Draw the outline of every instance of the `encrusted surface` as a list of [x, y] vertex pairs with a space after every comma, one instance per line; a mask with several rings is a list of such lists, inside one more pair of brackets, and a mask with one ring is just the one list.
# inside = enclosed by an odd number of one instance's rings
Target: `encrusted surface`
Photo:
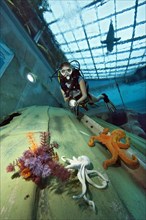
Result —
[[[83, 220], [89, 219], [114, 220], [127, 220], [131, 219], [140, 220], [144, 220], [146, 216], [145, 207], [145, 191], [141, 184], [136, 181], [127, 169], [122, 166], [112, 166], [106, 171], [102, 166], [102, 162], [106, 159], [110, 157], [110, 153], [101, 144], [97, 143], [95, 148], [89, 148], [88, 143], [89, 137], [93, 135], [80, 121], [78, 121], [72, 113], [62, 109], [45, 106], [36, 107], [34, 106], [21, 110], [22, 114], [14, 119], [7, 125], [1, 128], [1, 215], [2, 219], [12, 219], [19, 220], [23, 219], [54, 220]], [[88, 196], [93, 199], [97, 208], [97, 213], [93, 212], [83, 199], [76, 200], [71, 197], [74, 195], [78, 195], [82, 189], [75, 175], [70, 181], [65, 184], [59, 183], [54, 180], [49, 180], [47, 188], [40, 190], [36, 189], [35, 183], [27, 182], [20, 178], [11, 180], [11, 174], [7, 173], [5, 168], [9, 163], [22, 154], [22, 152], [28, 148], [26, 133], [30, 131], [34, 132], [36, 138], [39, 142], [39, 136], [41, 131], [46, 131], [49, 130], [51, 134], [51, 141], [57, 141], [60, 146], [57, 152], [60, 158], [64, 155], [68, 157], [86, 155], [90, 158], [94, 168], [103, 174], [108, 175], [109, 181], [108, 187], [102, 190], [98, 190], [90, 185], [88, 187]], [[94, 176], [93, 181], [98, 180]], [[137, 172], [137, 176], [139, 171], [132, 171]]]

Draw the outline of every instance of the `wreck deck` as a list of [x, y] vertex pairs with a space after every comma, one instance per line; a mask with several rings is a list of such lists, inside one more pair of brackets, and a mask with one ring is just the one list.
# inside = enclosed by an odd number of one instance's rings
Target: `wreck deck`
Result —
[[[18, 111], [22, 113], [20, 116], [16, 117], [8, 124], [2, 127], [1, 128], [1, 219], [7, 219], [24, 220], [34, 219], [69, 220], [96, 219], [109, 220], [109, 219], [116, 220], [127, 220], [131, 219], [138, 220], [144, 220], [146, 216], [145, 177], [145, 157], [144, 153], [145, 149], [145, 142], [143, 139], [131, 134], [130, 135], [133, 145], [137, 145], [137, 148], [133, 149], [137, 157], [140, 157], [143, 166], [135, 170], [128, 169], [123, 165], [111, 166], [105, 171], [101, 163], [111, 156], [108, 150], [99, 143], [96, 143], [96, 146], [92, 148], [88, 147], [88, 140], [93, 134], [82, 122], [77, 120], [73, 114], [67, 110], [45, 106], [33, 106]], [[21, 156], [24, 151], [29, 148], [28, 140], [26, 135], [29, 131], [33, 132], [36, 140], [39, 144], [40, 138], [40, 132], [48, 131], [49, 130], [51, 134], [51, 141], [57, 141], [60, 147], [56, 151], [60, 157], [65, 156], [69, 158], [85, 155], [89, 157], [92, 163], [94, 168], [109, 178], [108, 188], [101, 190], [89, 185], [88, 189], [89, 195], [95, 203], [97, 212], [95, 214], [92, 210], [85, 202], [82, 198], [78, 200], [74, 200], [71, 196], [81, 193], [81, 185], [76, 177], [66, 184], [62, 184], [52, 179], [48, 183], [47, 188], [40, 190], [35, 184], [30, 181], [26, 181], [21, 178], [11, 179], [11, 173], [6, 173], [6, 166], [17, 158]], [[103, 126], [108, 127], [112, 130], [117, 128], [117, 127], [94, 118], [94, 120]], [[61, 159], [59, 163], [64, 163]], [[142, 148], [142, 152], [138, 150]], [[96, 183], [96, 178], [93, 179]]]

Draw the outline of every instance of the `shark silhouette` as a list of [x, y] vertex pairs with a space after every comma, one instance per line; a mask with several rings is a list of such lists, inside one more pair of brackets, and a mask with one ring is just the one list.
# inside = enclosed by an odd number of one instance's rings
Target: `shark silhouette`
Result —
[[112, 20], [111, 20], [109, 28], [106, 39], [107, 40], [101, 41], [102, 44], [106, 44], [107, 46], [107, 51], [110, 52], [112, 51], [114, 46], [114, 42], [116, 42], [120, 40], [121, 38], [122, 37], [116, 38], [114, 36], [114, 28], [112, 22]]

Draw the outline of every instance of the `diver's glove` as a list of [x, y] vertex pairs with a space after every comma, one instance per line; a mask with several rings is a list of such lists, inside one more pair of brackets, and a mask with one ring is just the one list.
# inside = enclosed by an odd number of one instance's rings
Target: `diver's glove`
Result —
[[105, 97], [103, 99], [106, 105], [109, 110], [109, 111], [114, 112], [115, 112], [116, 108], [113, 103], [109, 100], [108, 96], [104, 93], [102, 95]]

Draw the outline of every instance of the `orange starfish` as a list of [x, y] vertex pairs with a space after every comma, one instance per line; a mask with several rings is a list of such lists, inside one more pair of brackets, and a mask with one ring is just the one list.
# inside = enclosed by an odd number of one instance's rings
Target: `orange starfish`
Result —
[[[91, 137], [88, 143], [89, 146], [92, 147], [96, 144], [95, 143], [96, 140], [100, 142], [106, 146], [110, 152], [111, 152], [112, 156], [111, 158], [105, 161], [104, 161], [103, 165], [104, 169], [107, 169], [108, 167], [109, 166], [116, 163], [119, 157], [128, 167], [133, 168], [133, 169], [138, 167], [139, 166], [139, 162], [137, 158], [133, 155], [132, 154], [132, 158], [129, 158], [122, 149], [128, 149], [130, 146], [130, 138], [128, 138], [123, 130], [119, 129], [113, 130], [110, 135], [109, 133], [109, 129], [107, 128], [105, 128], [102, 133], [101, 133], [97, 136], [91, 136]], [[122, 144], [121, 139], [125, 139], [125, 143], [123, 143]]]

